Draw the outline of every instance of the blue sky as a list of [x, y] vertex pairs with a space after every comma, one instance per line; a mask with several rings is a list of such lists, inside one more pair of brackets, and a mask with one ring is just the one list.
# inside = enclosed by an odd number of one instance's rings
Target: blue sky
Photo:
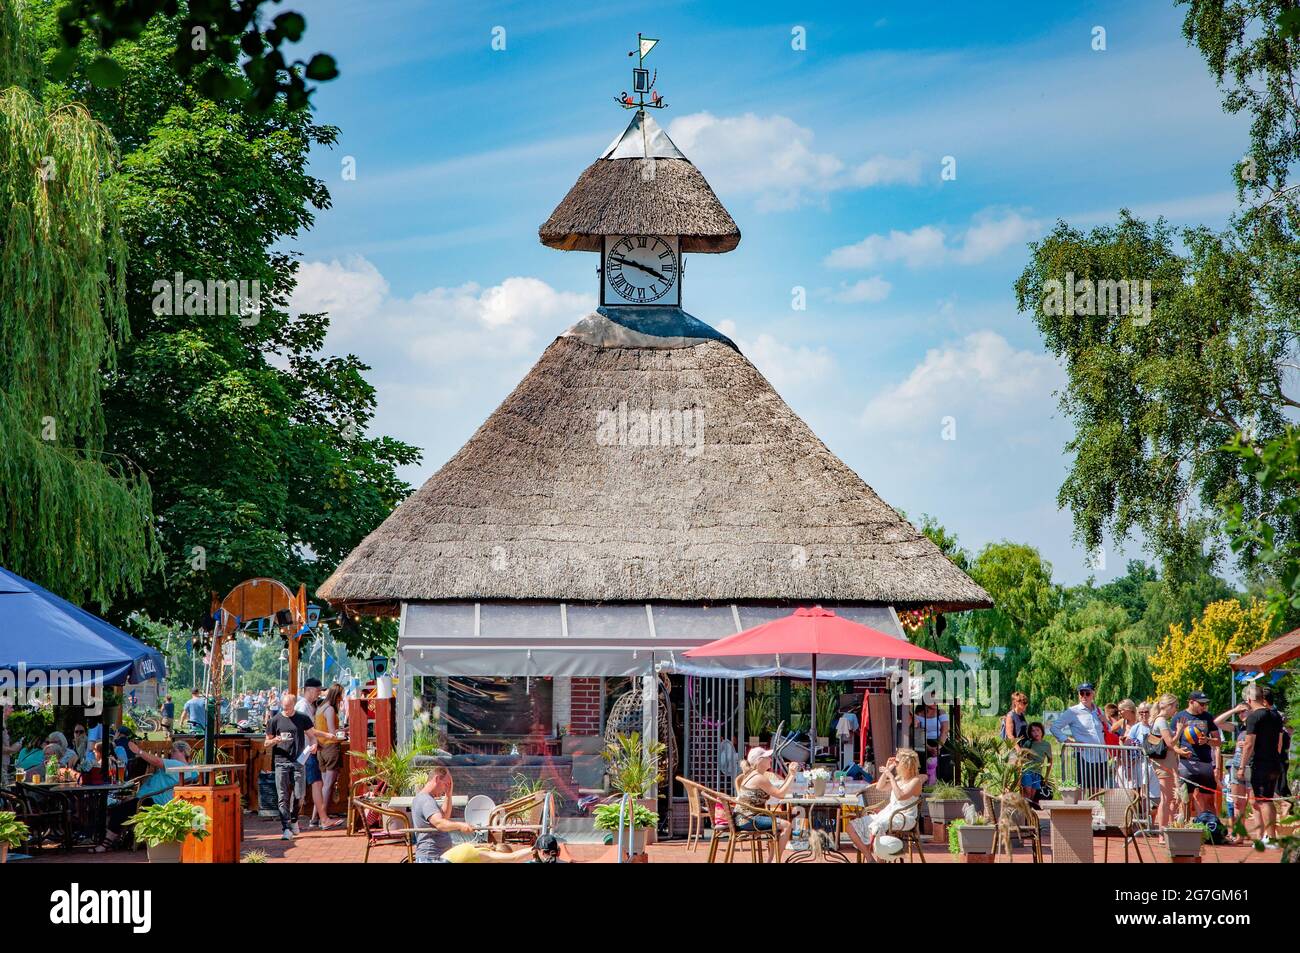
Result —
[[[629, 120], [612, 100], [628, 83], [636, 32], [662, 39], [647, 61], [670, 108], [655, 116], [706, 176], [744, 233], [736, 252], [689, 257], [682, 290], [685, 310], [728, 333], [827, 444], [896, 508], [937, 516], [971, 550], [1004, 537], [1037, 545], [1067, 583], [1090, 573], [1054, 498], [1068, 465], [1061, 448], [1071, 435], [1051, 393], [1063, 380], [1027, 316], [1016, 313], [1011, 285], [1027, 262], [1026, 246], [1060, 217], [1082, 228], [1113, 221], [1120, 206], [1178, 223], [1222, 224], [1235, 205], [1229, 172], [1247, 143], [1244, 121], [1223, 114], [1211, 76], [1180, 34], [1182, 9], [1165, 2], [898, 4], [788, 3], [451, 4], [400, 0], [300, 0], [309, 23], [307, 46], [335, 54], [343, 76], [314, 94], [319, 120], [342, 127], [339, 145], [315, 155], [313, 168], [330, 186], [335, 205], [293, 244], [305, 262], [295, 304], [334, 315], [329, 349], [351, 351], [372, 365], [380, 402], [375, 428], [424, 448], [424, 462], [403, 475], [419, 484], [455, 453], [557, 335], [588, 311], [596, 297], [596, 256], [545, 249], [535, 232], [579, 175]], [[1097, 578], [1114, 577], [1141, 547], [1111, 543]], [[944, 156], [956, 159], [956, 179], [940, 179]], [[806, 311], [791, 308], [795, 287], [807, 291]], [[944, 417], [955, 418], [956, 440], [942, 439]], [[792, 49], [794, 28], [803, 27], [807, 49]], [[495, 27], [505, 30], [505, 50], [491, 49]], [[1105, 28], [1105, 50], [1093, 50], [1095, 26]]]

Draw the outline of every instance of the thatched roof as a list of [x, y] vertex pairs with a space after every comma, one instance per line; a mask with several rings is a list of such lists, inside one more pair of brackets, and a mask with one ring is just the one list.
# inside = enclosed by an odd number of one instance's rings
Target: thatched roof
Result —
[[719, 253], [733, 250], [740, 241], [740, 231], [699, 170], [675, 146], [664, 131], [642, 110], [636, 112], [626, 130], [587, 168], [538, 232], [542, 244], [565, 250], [601, 251], [602, 236], [609, 234], [680, 235], [683, 252]]
[[825, 447], [732, 343], [675, 308], [639, 330], [631, 326], [636, 310], [603, 308], [550, 345], [532, 370], [459, 452], [357, 547], [318, 591], [334, 604], [459, 599], [488, 600], [757, 602], [775, 600], [930, 605], [953, 609], [990, 606], [989, 596]]

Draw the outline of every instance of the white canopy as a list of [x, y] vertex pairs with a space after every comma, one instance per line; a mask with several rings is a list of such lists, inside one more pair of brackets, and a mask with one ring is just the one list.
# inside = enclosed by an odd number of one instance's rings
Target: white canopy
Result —
[[[663, 671], [701, 676], [810, 678], [812, 664], [807, 656], [773, 657], [769, 656], [687, 659], [684, 651], [789, 614], [795, 606], [460, 602], [452, 603], [403, 603], [398, 648], [403, 675], [450, 676], [631, 676]], [[841, 680], [878, 676], [898, 670], [896, 659], [821, 657], [818, 662], [818, 678]], [[905, 635], [891, 606], [833, 606], [835, 613], [906, 641]]]

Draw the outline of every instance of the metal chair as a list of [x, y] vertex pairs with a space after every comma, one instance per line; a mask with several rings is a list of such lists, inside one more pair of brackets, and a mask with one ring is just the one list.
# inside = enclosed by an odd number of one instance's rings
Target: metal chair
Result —
[[[785, 819], [781, 811], [758, 807], [751, 804], [745, 804], [743, 814], [751, 818], [751, 826], [747, 828], [741, 827], [737, 816], [741, 811], [737, 799], [718, 792], [714, 792], [727, 808], [732, 819], [731, 836], [729, 837], [725, 863], [732, 863], [736, 847], [740, 845], [749, 845], [752, 863], [761, 863], [761, 848], [765, 843], [768, 848], [769, 862], [774, 862], [776, 853], [778, 821]], [[764, 816], [772, 818], [771, 828], [767, 830], [760, 830], [753, 821]]]
[[715, 863], [718, 849], [724, 837], [729, 841], [732, 835], [731, 812], [721, 793], [697, 783], [698, 793], [704, 809], [709, 814], [710, 844], [708, 863]]
[[[982, 792], [985, 805], [985, 815], [993, 819], [997, 827], [994, 858], [1004, 846], [1009, 862], [1015, 862], [1011, 838], [1015, 837], [1020, 844], [1029, 843], [1033, 863], [1043, 863], [1040, 819], [1036, 810], [1023, 796], [1015, 792], [996, 796]], [[1023, 819], [1023, 823], [1016, 819], [1018, 814]]]

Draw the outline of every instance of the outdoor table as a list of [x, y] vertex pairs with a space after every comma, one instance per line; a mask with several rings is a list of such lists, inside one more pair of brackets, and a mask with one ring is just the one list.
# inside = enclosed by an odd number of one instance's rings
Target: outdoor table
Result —
[[54, 794], [62, 803], [71, 821], [75, 822], [94, 844], [101, 842], [106, 834], [108, 799], [110, 795], [135, 786], [127, 783], [113, 783], [93, 785], [80, 785], [68, 783], [34, 784], [23, 782], [17, 786], [45, 794]]
[[793, 795], [778, 799], [774, 799], [770, 802], [778, 806], [787, 806], [791, 808], [801, 806], [806, 808], [808, 829], [813, 829], [814, 812], [819, 808], [834, 808], [836, 816], [834, 831], [835, 841], [838, 846], [841, 832], [839, 822], [844, 807], [862, 807], [862, 800], [857, 794], [840, 796], [827, 794], [822, 796], [802, 795]]
[[1088, 800], [1072, 803], [1056, 800], [1043, 800], [1039, 806], [1048, 812], [1051, 841], [1051, 863], [1093, 863], [1093, 836], [1092, 819], [1094, 810], [1101, 807], [1100, 802]]

